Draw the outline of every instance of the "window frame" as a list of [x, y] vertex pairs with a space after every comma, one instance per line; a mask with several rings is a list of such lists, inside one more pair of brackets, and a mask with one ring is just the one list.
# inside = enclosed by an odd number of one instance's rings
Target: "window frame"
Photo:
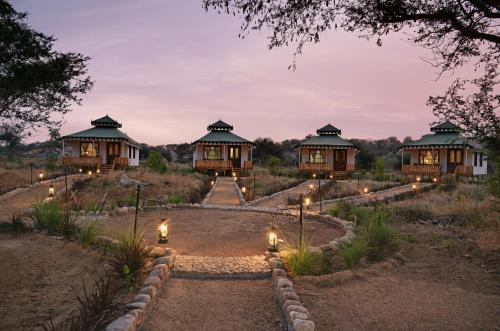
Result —
[[[91, 143], [93, 142], [87, 142], [81, 141], [80, 144], [80, 157], [98, 157], [100, 156], [100, 152], [99, 143], [97, 142]], [[86, 154], [81, 152], [83, 152], [83, 146], [86, 145], [87, 147], [85, 150], [88, 152], [88, 148], [92, 148], [92, 144], [94, 146], [93, 148], [95, 155], [84, 155]]]
[[[316, 164], [326, 164], [327, 162], [327, 150], [325, 149], [310, 149], [309, 152], [309, 163]], [[319, 154], [322, 159], [321, 162], [317, 162], [315, 156], [317, 156]]]

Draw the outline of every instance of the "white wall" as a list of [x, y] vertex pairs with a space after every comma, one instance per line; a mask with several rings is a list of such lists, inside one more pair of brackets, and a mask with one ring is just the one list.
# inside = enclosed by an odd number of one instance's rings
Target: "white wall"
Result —
[[[486, 175], [487, 173], [487, 159], [485, 154], [478, 151], [477, 150], [478, 155], [477, 156], [477, 164], [478, 165], [474, 166], [474, 150], [471, 150], [471, 164], [473, 167], [473, 175]], [[482, 155], [483, 160], [482, 164], [482, 168], [480, 165], [481, 164], [480, 159], [481, 153]]]
[[[121, 154], [123, 158], [124, 157], [128, 158], [128, 165], [131, 166], [139, 166], [139, 161], [140, 149], [137, 147], [135, 147], [135, 157], [134, 159], [133, 148], [135, 146], [131, 146], [125, 143], [124, 142]], [[129, 150], [131, 150], [131, 152], [129, 155]]]

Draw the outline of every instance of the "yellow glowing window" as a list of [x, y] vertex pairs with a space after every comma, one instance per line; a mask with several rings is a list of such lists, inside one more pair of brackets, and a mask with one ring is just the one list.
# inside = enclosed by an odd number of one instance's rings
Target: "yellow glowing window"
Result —
[[309, 160], [310, 158], [310, 163], [326, 163], [326, 150], [311, 150]]
[[221, 147], [217, 146], [212, 146], [208, 147], [205, 147], [204, 152], [204, 159], [207, 160], [218, 160], [222, 159], [221, 154]]
[[99, 154], [99, 144], [97, 143], [91, 143], [84, 142], [80, 143], [80, 155], [81, 157], [94, 156], [98, 156]]
[[[425, 150], [420, 150], [419, 154], [419, 158], [420, 164], [439, 164], [439, 151]], [[433, 157], [434, 154], [434, 159]]]

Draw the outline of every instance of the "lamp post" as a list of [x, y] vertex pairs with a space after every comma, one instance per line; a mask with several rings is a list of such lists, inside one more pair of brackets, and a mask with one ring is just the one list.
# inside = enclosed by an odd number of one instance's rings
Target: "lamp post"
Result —
[[[299, 218], [299, 226], [300, 224], [299, 233], [299, 251], [303, 250], [302, 249], [303, 241], [303, 197], [301, 193], [300, 195], [300, 199]], [[308, 204], [310, 203], [310, 199], [308, 198], [306, 198], [306, 203]]]
[[278, 242], [277, 235], [277, 228], [274, 224], [270, 229], [268, 241], [269, 241], [268, 251], [271, 252], [276, 252], [278, 251], [277, 242]]
[[318, 176], [318, 192], [319, 198], [320, 212], [320, 216], [322, 213], [322, 204], [321, 187], [321, 180]]
[[158, 243], [167, 243], [168, 241], [168, 224], [165, 218], [161, 218], [159, 228], [159, 238]]
[[33, 185], [33, 162], [30, 162], [30, 185]]
[[43, 181], [44, 175], [43, 171], [40, 171], [39, 175], [38, 176], [39, 180], [42, 181]]
[[137, 186], [136, 199], [136, 206], [135, 211], [134, 226], [133, 231], [134, 237], [136, 236], [137, 226], [138, 209], [140, 194], [140, 182]]

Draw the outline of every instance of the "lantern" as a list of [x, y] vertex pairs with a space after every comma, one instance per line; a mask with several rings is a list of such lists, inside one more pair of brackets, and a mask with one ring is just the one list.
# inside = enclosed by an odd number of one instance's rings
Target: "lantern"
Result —
[[52, 184], [49, 186], [49, 197], [54, 197], [55, 195], [55, 190]]
[[277, 231], [277, 227], [273, 225], [270, 230], [269, 235], [269, 244], [268, 251], [271, 252], [276, 252], [278, 251], [277, 242], [278, 244]]
[[236, 177], [236, 173], [234, 171], [232, 174], [233, 177]]
[[38, 176], [40, 180], [43, 180], [44, 176], [44, 173], [41, 171]]
[[246, 193], [246, 187], [244, 187], [241, 189], [243, 193]]
[[100, 169], [97, 169], [96, 172], [98, 176], [100, 173]]
[[316, 178], [316, 174], [314, 172], [312, 176], [314, 178]]
[[436, 183], [438, 179], [436, 178], [438, 177], [434, 177], [433, 179], [433, 183], [434, 181]]
[[238, 178], [236, 177], [234, 177], [234, 181], [237, 181]]
[[308, 207], [309, 207], [311, 202], [310, 198], [306, 197], [308, 198], [305, 198], [304, 202], [307, 208]]
[[92, 176], [92, 172], [90, 169], [88, 172], [88, 176]]
[[79, 170], [79, 173], [82, 173], [83, 169], [81, 168], [79, 168], [78, 172]]
[[212, 179], [211, 184], [212, 187], [215, 183]]
[[413, 190], [417, 190], [417, 184], [413, 183], [415, 184], [412, 184], [412, 188]]
[[159, 233], [159, 243], [167, 243], [168, 241], [168, 237], [167, 239], [168, 233], [168, 225], [165, 218], [162, 218], [160, 222], [159, 229], [158, 227]]
[[215, 176], [218, 176], [218, 172], [215, 172]]
[[368, 187], [364, 187], [363, 191], [366, 195], [369, 191]]
[[315, 187], [314, 186], [313, 184], [310, 184], [309, 187], [311, 190]]
[[330, 179], [333, 179], [333, 174], [330, 174], [329, 178], [330, 176]]
[[421, 177], [419, 175], [417, 178], [416, 176], [416, 181], [419, 182], [421, 181]]

